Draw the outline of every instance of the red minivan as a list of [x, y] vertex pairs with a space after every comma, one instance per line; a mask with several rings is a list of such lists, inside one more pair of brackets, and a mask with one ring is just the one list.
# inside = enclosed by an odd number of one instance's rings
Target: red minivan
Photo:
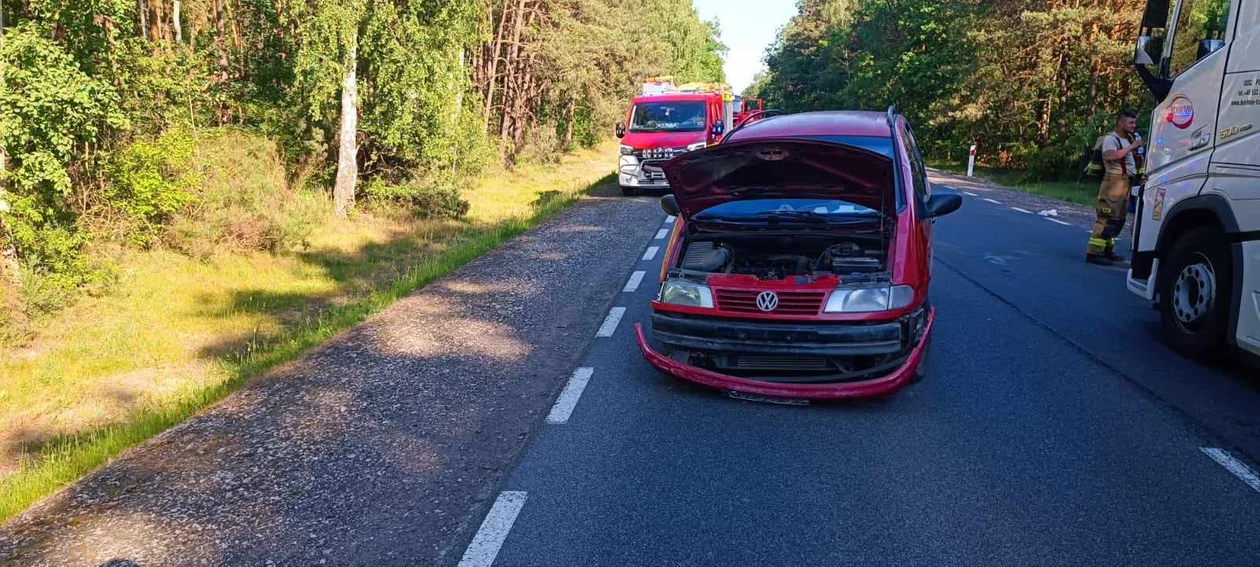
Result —
[[816, 112], [769, 117], [733, 130], [721, 144], [675, 157], [662, 166], [673, 193], [662, 198], [662, 208], [678, 217], [661, 270], [659, 296], [652, 304], [650, 328], [636, 327], [640, 349], [649, 363], [665, 373], [746, 398], [828, 400], [889, 394], [920, 376], [936, 312], [929, 300], [933, 219], [957, 210], [963, 201], [958, 194], [932, 194], [924, 164], [907, 121], [892, 109], [887, 112]]

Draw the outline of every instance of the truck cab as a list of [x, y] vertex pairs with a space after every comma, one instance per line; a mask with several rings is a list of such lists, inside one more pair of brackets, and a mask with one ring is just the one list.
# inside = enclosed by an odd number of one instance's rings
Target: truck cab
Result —
[[618, 169], [618, 181], [624, 195], [632, 196], [643, 190], [669, 190], [669, 185], [660, 166], [668, 160], [683, 153], [703, 148], [718, 141], [724, 133], [730, 129], [733, 116], [734, 98], [724, 86], [699, 84], [675, 86], [671, 80], [650, 80], [644, 84], [640, 95], [633, 99], [624, 122], [617, 123], [616, 134], [620, 141]]
[[1240, 352], [1260, 356], [1260, 0], [1148, 0], [1135, 55], [1136, 70], [1157, 100], [1147, 154], [1147, 182], [1142, 188], [1135, 218], [1133, 261], [1127, 277], [1128, 289], [1148, 300], [1159, 310], [1165, 339], [1185, 356], [1208, 358]]

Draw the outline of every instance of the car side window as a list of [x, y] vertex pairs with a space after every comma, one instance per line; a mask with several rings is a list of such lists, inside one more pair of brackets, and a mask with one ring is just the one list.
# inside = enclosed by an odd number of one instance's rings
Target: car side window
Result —
[[905, 130], [905, 139], [913, 177], [912, 182], [917, 200], [920, 204], [925, 204], [930, 195], [930, 186], [923, 157], [915, 140], [911, 129], [907, 123]]

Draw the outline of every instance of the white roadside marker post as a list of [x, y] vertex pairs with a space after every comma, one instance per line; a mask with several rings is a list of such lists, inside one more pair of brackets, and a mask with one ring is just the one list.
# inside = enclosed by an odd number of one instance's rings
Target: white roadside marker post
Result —
[[970, 146], [969, 152], [969, 156], [967, 170], [967, 177], [973, 177], [977, 146], [974, 144]]

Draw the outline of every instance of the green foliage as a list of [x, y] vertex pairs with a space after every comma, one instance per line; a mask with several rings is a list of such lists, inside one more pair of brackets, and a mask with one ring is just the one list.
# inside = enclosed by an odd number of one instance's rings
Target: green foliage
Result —
[[4, 180], [7, 207], [0, 210], [0, 216], [15, 249], [28, 267], [42, 273], [54, 274], [53, 284], [70, 288], [90, 281], [95, 277], [79, 253], [86, 239], [75, 227], [76, 207], [87, 201], [88, 181], [100, 156], [96, 147], [98, 140], [129, 124], [119, 108], [119, 96], [112, 86], [83, 72], [62, 46], [48, 39], [46, 30], [30, 23], [5, 31], [5, 42], [0, 55], [5, 67], [5, 87], [0, 93], [0, 141], [10, 159]]
[[303, 248], [315, 228], [331, 209], [325, 196], [289, 188], [276, 143], [250, 132], [226, 129], [201, 133], [188, 160], [188, 175], [196, 178], [198, 182], [190, 186], [189, 205], [182, 208], [165, 223], [161, 239], [170, 247], [196, 257], [207, 257], [219, 252], [244, 251], [280, 251]]
[[1051, 178], [1071, 169], [1099, 132], [1112, 127], [1108, 115], [1124, 108], [1146, 108], [1151, 104], [1128, 63], [1143, 2], [1123, 0], [1104, 5], [1065, 1], [919, 0], [802, 0], [799, 13], [782, 31], [767, 56], [768, 70], [752, 87], [770, 106], [792, 111], [844, 108], [882, 110], [895, 103], [919, 130], [917, 138], [929, 154], [944, 158], [976, 143], [983, 161]]
[[187, 131], [176, 129], [167, 132], [154, 141], [135, 141], [115, 155], [109, 168], [109, 183], [103, 195], [109, 207], [119, 210], [127, 217], [130, 225], [126, 235], [135, 242], [146, 246], [158, 237], [165, 223], [175, 214], [193, 201], [193, 191], [200, 178], [192, 171], [189, 163], [195, 148], [195, 140]]
[[414, 180], [398, 185], [390, 185], [379, 179], [368, 182], [364, 192], [370, 200], [402, 209], [418, 218], [429, 219], [461, 219], [469, 212], [470, 204], [461, 197], [458, 187], [449, 181], [442, 179], [428, 181]]

